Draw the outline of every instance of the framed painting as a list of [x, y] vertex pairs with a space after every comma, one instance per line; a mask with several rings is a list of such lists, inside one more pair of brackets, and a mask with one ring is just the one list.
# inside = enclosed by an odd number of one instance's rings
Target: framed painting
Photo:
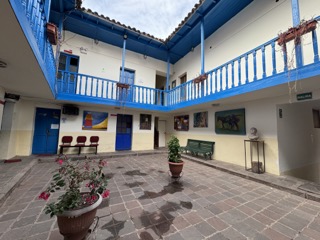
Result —
[[140, 129], [143, 130], [151, 130], [151, 115], [147, 114], [140, 114]]
[[174, 116], [174, 129], [178, 131], [188, 131], [189, 129], [189, 115], [183, 115], [181, 116]]
[[194, 125], [193, 123], [194, 128], [207, 128], [208, 126], [208, 113], [207, 111], [205, 112], [200, 112], [194, 113]]
[[83, 113], [83, 120], [82, 129], [85, 130], [107, 130], [108, 124], [108, 113], [104, 112], [85, 111]]
[[215, 132], [218, 134], [225, 134], [242, 135], [246, 135], [245, 114], [245, 109], [237, 109], [233, 110], [221, 111], [215, 113]]

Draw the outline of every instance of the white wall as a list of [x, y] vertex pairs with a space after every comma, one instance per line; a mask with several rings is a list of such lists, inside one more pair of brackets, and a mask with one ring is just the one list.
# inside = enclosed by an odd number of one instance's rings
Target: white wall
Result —
[[315, 101], [297, 102], [293, 104], [278, 105], [278, 112], [280, 108], [282, 111], [283, 117], [277, 119], [278, 123], [279, 154], [280, 160], [281, 158], [280, 167], [280, 172], [283, 173], [301, 174], [298, 172], [305, 167], [313, 166], [312, 168], [320, 163], [320, 153], [319, 149], [320, 137], [320, 130], [314, 127], [312, 109], [320, 109], [320, 100]]
[[[255, 0], [237, 15], [205, 40], [205, 71], [209, 71], [272, 39], [276, 37], [279, 33], [284, 32], [293, 25], [292, 20], [291, 0], [283, 0], [278, 2], [262, 0]], [[189, 80], [199, 75], [200, 71], [200, 44], [192, 51], [173, 66], [173, 74], [171, 81], [177, 79], [177, 85], [180, 85], [179, 78], [183, 73], [187, 72], [187, 79]], [[318, 0], [300, 0], [301, 15], [301, 19], [309, 20], [313, 17], [320, 15], [320, 5]], [[304, 62], [309, 63], [313, 60], [311, 38], [311, 32], [302, 38], [302, 42], [304, 47]], [[283, 54], [280, 46], [276, 45], [276, 53], [277, 71], [283, 71]], [[258, 77], [262, 75], [261, 52], [257, 52], [257, 73]], [[288, 50], [290, 65], [295, 66], [295, 60], [291, 55], [293, 51], [292, 44], [288, 44]], [[271, 47], [267, 47], [266, 52], [267, 64], [271, 61]], [[271, 65], [267, 65], [267, 75], [271, 75], [272, 71]], [[253, 77], [253, 70], [249, 68], [249, 82]], [[318, 39], [320, 36], [320, 31], [317, 31]], [[252, 60], [249, 56], [249, 65]], [[236, 71], [235, 76], [238, 76]], [[235, 68], [237, 72], [237, 66]]]
[[[72, 54], [80, 57], [79, 66], [79, 73], [95, 76], [112, 80], [119, 81], [120, 71], [122, 63], [122, 48], [112, 46], [101, 42], [95, 43], [94, 40], [68, 31], [63, 31], [63, 42], [60, 51], [68, 50], [72, 50]], [[167, 67], [167, 63], [150, 57], [144, 58], [143, 55], [127, 50], [126, 49], [125, 64], [125, 68], [127, 68], [135, 71], [135, 84], [153, 88], [155, 87], [156, 71], [166, 73]], [[86, 51], [80, 51], [81, 48], [86, 49]]]
[[[224, 105], [217, 107], [204, 108], [200, 108], [194, 111], [187, 112], [183, 112], [176, 114], [170, 114], [171, 116], [167, 122], [167, 141], [171, 134], [178, 136], [181, 145], [185, 146], [188, 138], [195, 139], [206, 140], [215, 142], [215, 151], [213, 159], [219, 160], [239, 165], [244, 167], [244, 140], [248, 138], [249, 131], [251, 127], [256, 127], [258, 131], [261, 140], [265, 140], [266, 171], [270, 173], [279, 174], [279, 161], [278, 152], [276, 107], [278, 103], [287, 102], [289, 97], [284, 96], [282, 97], [278, 97], [245, 102], [230, 105]], [[235, 135], [215, 134], [215, 112], [220, 111], [229, 110], [245, 108], [246, 130], [246, 135]], [[202, 111], [208, 111], [208, 128], [193, 128], [193, 113]], [[173, 129], [173, 118], [180, 115], [189, 115], [189, 131], [177, 131]]]

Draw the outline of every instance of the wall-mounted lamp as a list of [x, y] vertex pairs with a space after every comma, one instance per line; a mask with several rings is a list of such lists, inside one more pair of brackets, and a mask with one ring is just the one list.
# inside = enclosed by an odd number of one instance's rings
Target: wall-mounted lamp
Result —
[[127, 39], [128, 37], [125, 33], [123, 36], [124, 39]]
[[191, 47], [191, 52], [195, 51], [194, 50], [194, 47]]
[[4, 62], [0, 60], [0, 68], [6, 68], [7, 67], [7, 63]]

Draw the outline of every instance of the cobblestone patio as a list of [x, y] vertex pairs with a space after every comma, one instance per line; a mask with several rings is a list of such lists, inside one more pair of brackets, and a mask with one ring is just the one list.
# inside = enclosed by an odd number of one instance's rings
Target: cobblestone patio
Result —
[[[184, 174], [179, 182], [172, 182], [169, 176], [166, 155], [162, 154], [155, 155], [135, 156], [108, 159], [106, 172], [110, 178], [109, 187], [111, 191], [109, 205], [103, 205], [98, 209], [99, 223], [97, 231], [91, 235], [91, 239], [168, 239], [172, 240], [187, 239], [197, 240], [204, 239], [320, 239], [320, 203], [305, 199], [295, 195], [282, 191], [187, 160], [184, 169]], [[56, 168], [56, 164], [51, 159], [34, 165], [27, 177], [13, 191], [0, 208], [0, 240], [35, 239], [39, 240], [44, 239], [56, 240], [63, 239], [58, 230], [55, 217], [51, 218], [42, 212], [46, 202], [36, 198], [46, 186], [50, 180], [52, 171]]]

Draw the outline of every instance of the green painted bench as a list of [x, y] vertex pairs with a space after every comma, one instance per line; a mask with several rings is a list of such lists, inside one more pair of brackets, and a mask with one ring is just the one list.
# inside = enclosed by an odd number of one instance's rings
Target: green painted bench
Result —
[[200, 154], [202, 154], [203, 155], [205, 159], [212, 159], [212, 156], [214, 152], [214, 148], [215, 142], [198, 140], [192, 139], [188, 139], [187, 141], [187, 145], [183, 147], [180, 147], [181, 152], [184, 153], [191, 153], [191, 154], [196, 156]]

